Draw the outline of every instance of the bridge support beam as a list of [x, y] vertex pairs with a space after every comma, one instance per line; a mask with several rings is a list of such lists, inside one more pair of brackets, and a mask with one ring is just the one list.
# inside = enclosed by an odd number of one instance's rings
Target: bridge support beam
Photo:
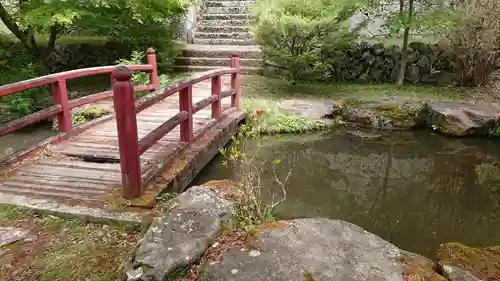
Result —
[[126, 199], [133, 199], [141, 196], [141, 178], [140, 157], [137, 126], [135, 102], [135, 92], [131, 81], [132, 73], [126, 66], [119, 66], [112, 72], [113, 84], [113, 99], [116, 118], [120, 157], [120, 164], [122, 173], [123, 195]]

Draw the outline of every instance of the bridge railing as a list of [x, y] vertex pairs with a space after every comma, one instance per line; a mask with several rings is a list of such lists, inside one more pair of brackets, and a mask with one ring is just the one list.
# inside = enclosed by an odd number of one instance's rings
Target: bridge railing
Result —
[[[127, 66], [117, 66], [112, 75], [114, 80], [113, 87], [113, 99], [117, 126], [123, 189], [123, 196], [128, 199], [138, 198], [141, 194], [142, 180], [141, 173], [140, 156], [168, 133], [180, 125], [180, 142], [194, 142], [193, 129], [193, 114], [210, 105], [212, 119], [219, 120], [224, 116], [221, 105], [221, 98], [231, 97], [231, 110], [239, 107], [240, 81], [240, 60], [239, 55], [235, 54], [231, 57], [231, 67], [204, 72], [187, 78], [177, 83], [170, 85], [163, 90], [136, 106], [134, 89], [131, 80], [132, 73]], [[141, 139], [138, 138], [138, 134], [136, 114], [131, 114], [131, 112], [137, 113], [151, 106], [157, 102], [179, 92], [179, 112], [173, 117], [166, 121]], [[211, 96], [193, 104], [192, 91], [195, 84], [211, 78]], [[231, 75], [231, 88], [227, 91], [222, 91], [222, 75]]]
[[[113, 72], [117, 66], [112, 66], [92, 67], [52, 74], [19, 82], [0, 86], [0, 97], [14, 94], [45, 85], [50, 85], [53, 97], [54, 105], [48, 107], [42, 110], [15, 120], [10, 122], [5, 125], [0, 127], [0, 136], [4, 135], [27, 126], [52, 117], [57, 116], [58, 119], [59, 131], [66, 134], [72, 130], [72, 116], [71, 112], [73, 108], [77, 107], [111, 97], [114, 94], [112, 90], [94, 94], [71, 100], [68, 97], [67, 80], [94, 75], [100, 75]], [[152, 47], [147, 50], [147, 64], [143, 65], [128, 65], [129, 70], [150, 72], [150, 83], [147, 85], [140, 85], [135, 87], [135, 91], [149, 91], [156, 90], [159, 85], [155, 51]]]

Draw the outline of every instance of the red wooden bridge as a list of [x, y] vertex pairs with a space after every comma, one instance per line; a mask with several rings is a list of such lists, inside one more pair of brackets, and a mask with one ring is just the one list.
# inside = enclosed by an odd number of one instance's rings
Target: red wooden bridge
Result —
[[[185, 188], [189, 182], [231, 137], [243, 115], [239, 108], [240, 82], [239, 55], [232, 55], [230, 67], [197, 74], [170, 85], [164, 89], [158, 89], [159, 85], [155, 54], [153, 49], [148, 49], [147, 65], [107, 66], [82, 69], [48, 75], [0, 87], [0, 96], [6, 96], [44, 85], [51, 85], [54, 105], [36, 113], [11, 122], [0, 128], [0, 136], [13, 132], [21, 128], [48, 118], [57, 118], [60, 132], [57, 136], [36, 145], [28, 150], [16, 153], [3, 161], [3, 176], [0, 181], [0, 204], [2, 196], [11, 197], [43, 198], [70, 203], [99, 205], [107, 201], [119, 198], [134, 199], [137, 204], [150, 204], [158, 193], [168, 188], [178, 191]], [[72, 100], [68, 100], [67, 80], [87, 76], [107, 73], [111, 74], [112, 90]], [[74, 108], [106, 99], [113, 99], [114, 115], [103, 116], [79, 127], [72, 127], [71, 113]], [[134, 86], [131, 81], [132, 71], [145, 71], [150, 73], [150, 84]], [[136, 101], [137, 91], [151, 91], [145, 97]]]

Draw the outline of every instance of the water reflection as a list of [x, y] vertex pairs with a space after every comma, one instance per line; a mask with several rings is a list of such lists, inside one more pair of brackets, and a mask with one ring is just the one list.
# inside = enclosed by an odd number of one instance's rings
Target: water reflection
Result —
[[[353, 222], [403, 248], [432, 257], [439, 243], [457, 241], [477, 246], [500, 244], [499, 204], [500, 200], [500, 145], [493, 141], [472, 139], [461, 140], [442, 137], [425, 132], [409, 133], [392, 133], [377, 141], [365, 141], [354, 139], [340, 131], [329, 135], [288, 136], [278, 140], [270, 138], [260, 143], [261, 148], [253, 150], [256, 157], [267, 162], [277, 157], [282, 160], [280, 167], [283, 174], [293, 167], [293, 173], [288, 185], [288, 199], [277, 210], [283, 218], [312, 217], [328, 217]], [[216, 158], [197, 178], [195, 184], [199, 184], [211, 179], [235, 178], [232, 171], [220, 165], [221, 159]], [[257, 142], [248, 144], [257, 147]], [[271, 175], [264, 175], [269, 181]]]
[[0, 137], [0, 159], [19, 151], [26, 149], [34, 145], [39, 142], [44, 140], [56, 134], [51, 128], [51, 124], [47, 123], [48, 124], [36, 124], [32, 126], [27, 127], [17, 131]]

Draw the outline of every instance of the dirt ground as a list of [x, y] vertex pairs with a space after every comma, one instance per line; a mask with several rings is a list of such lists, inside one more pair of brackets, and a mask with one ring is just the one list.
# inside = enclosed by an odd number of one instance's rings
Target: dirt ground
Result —
[[30, 281], [70, 281], [74, 280], [83, 281], [103, 281], [120, 280], [129, 257], [140, 237], [142, 229], [128, 225], [102, 225], [87, 223], [76, 219], [67, 220], [53, 216], [39, 216], [28, 211], [10, 207], [0, 207], [0, 227], [16, 227], [30, 231], [22, 240], [0, 247], [0, 280], [5, 281], [23, 280]]

